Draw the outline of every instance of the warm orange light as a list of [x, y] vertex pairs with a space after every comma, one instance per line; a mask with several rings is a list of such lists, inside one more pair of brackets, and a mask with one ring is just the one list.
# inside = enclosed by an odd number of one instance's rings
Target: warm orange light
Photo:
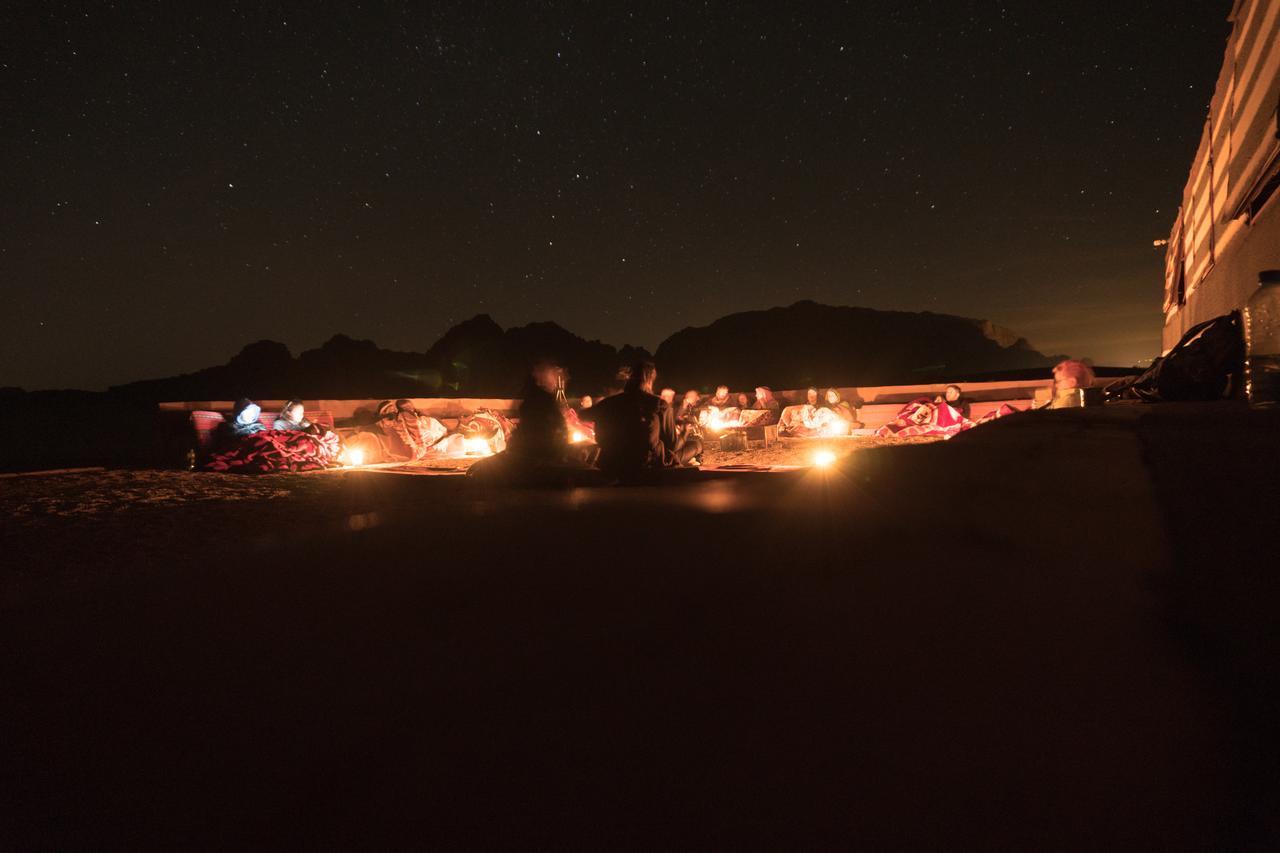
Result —
[[837, 458], [834, 452], [824, 449], [815, 452], [813, 456], [813, 466], [821, 468], [825, 468], [829, 467], [835, 463]]
[[350, 467], [363, 465], [364, 455], [362, 450], [358, 448], [349, 448], [345, 453], [346, 461], [346, 465]]
[[578, 443], [582, 442], [586, 440], [585, 434], [578, 430], [574, 430], [571, 435], [570, 439], [571, 443]]
[[488, 456], [492, 454], [492, 450], [488, 440], [483, 438], [465, 438], [463, 441], [464, 452], [468, 455]]

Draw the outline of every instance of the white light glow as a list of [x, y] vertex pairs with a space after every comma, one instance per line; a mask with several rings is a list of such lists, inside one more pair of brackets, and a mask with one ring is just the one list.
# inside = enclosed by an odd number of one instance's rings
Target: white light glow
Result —
[[488, 456], [493, 454], [489, 441], [483, 438], [466, 438], [463, 442], [464, 451], [468, 455]]
[[814, 452], [813, 461], [814, 466], [821, 468], [825, 468], [829, 467], [835, 463], [837, 458], [834, 452], [825, 449]]

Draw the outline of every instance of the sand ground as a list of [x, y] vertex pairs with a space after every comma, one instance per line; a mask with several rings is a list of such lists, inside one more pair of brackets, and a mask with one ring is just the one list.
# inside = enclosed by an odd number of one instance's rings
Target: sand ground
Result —
[[1038, 413], [1010, 418], [944, 443], [854, 451], [835, 470], [741, 475], [664, 487], [494, 490], [457, 477], [398, 477], [361, 472], [252, 479], [172, 472], [125, 472], [0, 483], [0, 552], [8, 556], [0, 576], [0, 782], [0, 849], [376, 849], [414, 847], [796, 848], [1067, 850], [1275, 849], [1280, 756], [1274, 550], [1253, 522], [1280, 499], [1276, 419], [1176, 408]]
[[[175, 507], [190, 504], [251, 502], [256, 505], [280, 498], [323, 501], [339, 489], [333, 478], [343, 472], [321, 472], [251, 476], [150, 469], [113, 469], [51, 476], [26, 476], [0, 480], [0, 515], [12, 523], [30, 525], [57, 518], [91, 518], [117, 515], [139, 509]], [[724, 465], [779, 466], [809, 466], [817, 450], [826, 448], [842, 458], [850, 453], [883, 447], [933, 443], [940, 439], [923, 437], [899, 439], [870, 438], [778, 441], [767, 448], [757, 445], [746, 451], [721, 452], [715, 442], [710, 443], [703, 459], [708, 470]], [[432, 460], [417, 467], [425, 471], [453, 472], [464, 471], [477, 460], [472, 458]]]

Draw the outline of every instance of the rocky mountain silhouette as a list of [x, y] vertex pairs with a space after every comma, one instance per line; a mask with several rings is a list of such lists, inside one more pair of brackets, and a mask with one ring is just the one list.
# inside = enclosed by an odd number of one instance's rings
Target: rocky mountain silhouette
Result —
[[927, 312], [882, 311], [864, 308], [830, 306], [804, 300], [789, 306], [731, 314], [703, 327], [687, 328], [667, 338], [654, 354], [665, 385], [702, 388], [712, 383], [725, 383], [736, 389], [763, 384], [776, 388], [900, 384], [966, 379], [991, 373], [1051, 367], [1062, 356], [1047, 356], [1033, 349], [1025, 339], [987, 321]]
[[320, 346], [294, 357], [283, 343], [262, 340], [246, 346], [226, 364], [176, 376], [113, 386], [109, 392], [137, 400], [226, 400], [246, 396], [267, 399], [298, 397], [313, 399], [340, 399], [407, 396], [513, 396], [533, 363], [542, 359], [553, 360], [568, 369], [571, 389], [583, 394], [607, 383], [620, 365], [648, 355], [647, 351], [633, 347], [619, 348], [582, 338], [551, 322], [539, 322], [504, 330], [487, 315], [478, 315], [453, 327], [424, 353], [384, 350], [371, 341], [337, 334]]
[[[722, 382], [741, 389], [764, 383], [777, 388], [797, 388], [809, 385], [861, 385], [923, 382], [1029, 369], [1046, 369], [1058, 358], [1042, 355], [1016, 334], [986, 321], [948, 315], [831, 306], [805, 301], [785, 307], [731, 314], [705, 326], [681, 330], [662, 342], [656, 354], [662, 385], [708, 389]], [[529, 367], [539, 359], [553, 360], [567, 368], [571, 393], [595, 393], [610, 384], [618, 368], [648, 355], [645, 349], [584, 339], [550, 321], [505, 329], [483, 313], [454, 326], [424, 352], [384, 350], [371, 341], [336, 335], [319, 347], [294, 356], [282, 342], [260, 341], [249, 344], [223, 365], [173, 377], [140, 381], [111, 388], [111, 392], [137, 400], [225, 400], [245, 396], [269, 399], [294, 397], [339, 399], [403, 396], [509, 396], [516, 393]]]

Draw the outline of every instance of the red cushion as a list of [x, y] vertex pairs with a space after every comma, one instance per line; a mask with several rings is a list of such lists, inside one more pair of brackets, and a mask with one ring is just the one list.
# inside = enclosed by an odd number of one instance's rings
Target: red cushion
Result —
[[189, 417], [194, 430], [198, 447], [203, 450], [207, 449], [214, 443], [217, 430], [225, 421], [224, 416], [218, 412], [206, 411], [193, 411]]

